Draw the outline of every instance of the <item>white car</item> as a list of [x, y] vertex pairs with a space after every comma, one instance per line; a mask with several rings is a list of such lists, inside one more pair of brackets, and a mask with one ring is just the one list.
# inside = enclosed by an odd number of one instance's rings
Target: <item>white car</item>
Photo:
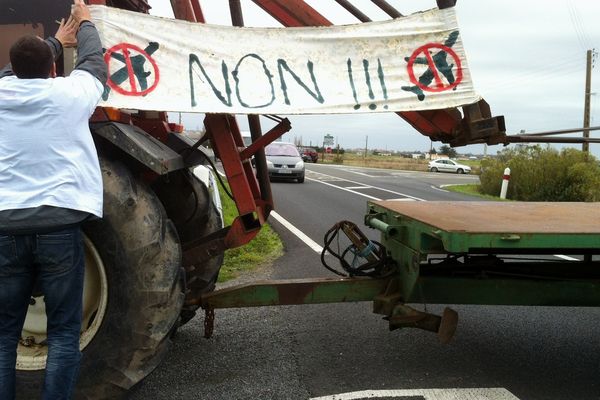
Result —
[[455, 161], [448, 159], [438, 159], [430, 162], [428, 168], [430, 172], [449, 172], [462, 174], [471, 172], [471, 167], [466, 165], [460, 164]]

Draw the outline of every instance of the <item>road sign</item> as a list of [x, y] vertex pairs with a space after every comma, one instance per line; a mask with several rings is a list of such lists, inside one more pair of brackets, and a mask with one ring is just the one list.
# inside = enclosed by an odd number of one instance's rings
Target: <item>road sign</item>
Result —
[[324, 146], [333, 146], [334, 144], [334, 136], [328, 134], [324, 136], [324, 138], [323, 142]]

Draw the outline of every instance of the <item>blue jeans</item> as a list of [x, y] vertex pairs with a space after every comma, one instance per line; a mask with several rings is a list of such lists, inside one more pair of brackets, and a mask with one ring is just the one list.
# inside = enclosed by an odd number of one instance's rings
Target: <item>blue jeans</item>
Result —
[[76, 383], [81, 355], [79, 348], [79, 342], [82, 314], [82, 301], [84, 266], [84, 256], [82, 234], [79, 226], [41, 234], [17, 235], [0, 235], [0, 399], [5, 400], [15, 399], [15, 375], [16, 351], [34, 286], [40, 289], [44, 296], [47, 319], [47, 335], [48, 353], [43, 390], [43, 400], [69, 399]]

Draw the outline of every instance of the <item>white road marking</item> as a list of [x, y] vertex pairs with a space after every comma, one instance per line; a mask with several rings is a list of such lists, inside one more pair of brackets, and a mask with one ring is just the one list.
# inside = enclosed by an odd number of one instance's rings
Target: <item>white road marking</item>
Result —
[[[316, 164], [321, 167], [336, 169], [343, 169], [348, 172], [369, 177], [386, 178], [396, 176], [403, 176], [436, 179], [434, 178], [468, 180], [478, 180], [479, 176], [472, 174], [435, 173], [427, 171], [407, 170], [398, 170], [381, 168], [369, 167], [348, 166], [329, 164]], [[370, 175], [356, 170], [356, 169], [381, 172], [386, 175]], [[313, 169], [309, 171], [316, 172]]]
[[349, 169], [345, 171], [347, 172], [363, 176], [370, 177], [380, 177], [376, 175], [371, 175], [364, 173]]
[[[394, 199], [398, 201], [409, 201], [422, 200], [415, 197], [405, 195], [405, 194], [395, 192], [384, 189], [363, 185], [358, 182], [350, 181], [343, 179], [341, 180], [358, 184], [361, 186], [343, 187], [331, 184], [331, 183], [312, 178], [306, 177], [307, 180], [318, 182], [323, 184], [329, 186], [377, 201], [382, 199], [380, 199], [351, 189], [370, 189], [372, 188], [404, 196], [408, 198]], [[304, 233], [280, 215], [273, 210], [270, 214], [274, 219], [280, 223], [309, 247], [316, 252], [320, 254], [322, 252], [323, 248]], [[331, 176], [315, 172], [315, 173], [329, 177]]]
[[[374, 189], [390, 193], [420, 201], [425, 201], [425, 200], [417, 197], [394, 191], [374, 186], [371, 187]], [[320, 180], [315, 179], [311, 179], [312, 180], [324, 184], [335, 187], [342, 190], [346, 190], [345, 188], [327, 183]], [[362, 196], [370, 198], [374, 200], [381, 200], [381, 199], [366, 195], [362, 193], [356, 192], [352, 192]], [[342, 180], [348, 182], [358, 185], [364, 186], [364, 183], [345, 179]], [[318, 172], [312, 172], [326, 177], [333, 178], [340, 180], [339, 178], [329, 175]], [[351, 192], [351, 190], [347, 190]], [[309, 179], [311, 178], [306, 178]]]
[[[313, 240], [300, 230], [275, 211], [271, 211], [269, 216], [277, 221], [303, 242], [310, 248], [320, 255], [323, 249], [318, 243]], [[217, 171], [221, 176], [225, 177], [225, 175], [218, 170]]]
[[318, 172], [306, 170], [307, 173], [306, 176], [312, 176], [317, 180], [324, 180], [336, 182], [337, 181], [345, 181], [345, 179], [335, 177]]
[[316, 252], [320, 254], [322, 252], [323, 248], [318, 244], [288, 221], [276, 212], [271, 210], [270, 216], [272, 217], [281, 224], [302, 241], [309, 247]]
[[465, 400], [520, 400], [505, 388], [452, 388], [450, 389], [416, 389], [394, 390], [369, 390], [353, 392], [313, 398], [310, 400], [353, 400], [373, 398], [391, 398], [396, 397], [400, 400], [407, 397], [415, 397], [419, 396], [426, 400], [454, 400], [458, 399]]
[[399, 170], [395, 170], [387, 169], [372, 167], [364, 167], [353, 165], [353, 166], [334, 164], [317, 164], [314, 166], [319, 167], [328, 167], [334, 169], [342, 169], [346, 170], [350, 168], [355, 169], [365, 170], [382, 171], [401, 171]]
[[349, 189], [340, 186], [334, 185], [330, 183], [316, 179], [306, 177], [307, 180], [315, 181], [316, 182], [342, 190], [352, 193], [377, 201], [381, 200], [382, 199], [378, 198], [362, 193]]
[[558, 255], [553, 255], [556, 257], [564, 260], [571, 261], [580, 261], [579, 259], [572, 257], [564, 255], [556, 254]]
[[430, 186], [430, 187], [435, 190], [447, 193], [450, 191], [446, 190], [445, 190], [437, 187], [433, 185]]

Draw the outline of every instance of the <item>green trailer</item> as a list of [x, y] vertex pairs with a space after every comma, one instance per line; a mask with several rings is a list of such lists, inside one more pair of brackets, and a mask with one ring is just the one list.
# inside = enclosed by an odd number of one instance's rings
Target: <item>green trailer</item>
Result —
[[[449, 342], [457, 326], [458, 315], [447, 307], [441, 317], [417, 310], [414, 304], [464, 304], [542, 306], [600, 306], [600, 260], [593, 256], [600, 254], [600, 203], [448, 202], [375, 201], [368, 203], [364, 224], [381, 232], [381, 248], [384, 254], [363, 254], [366, 262], [381, 258], [385, 265], [371, 276], [353, 276], [329, 279], [265, 281], [218, 290], [203, 296], [201, 305], [208, 312], [207, 326], [211, 328], [213, 311], [218, 308], [360, 301], [373, 301], [373, 312], [386, 316], [391, 328], [414, 327], [437, 332], [442, 341]], [[354, 247], [364, 252], [368, 245], [362, 237], [346, 231]]]

